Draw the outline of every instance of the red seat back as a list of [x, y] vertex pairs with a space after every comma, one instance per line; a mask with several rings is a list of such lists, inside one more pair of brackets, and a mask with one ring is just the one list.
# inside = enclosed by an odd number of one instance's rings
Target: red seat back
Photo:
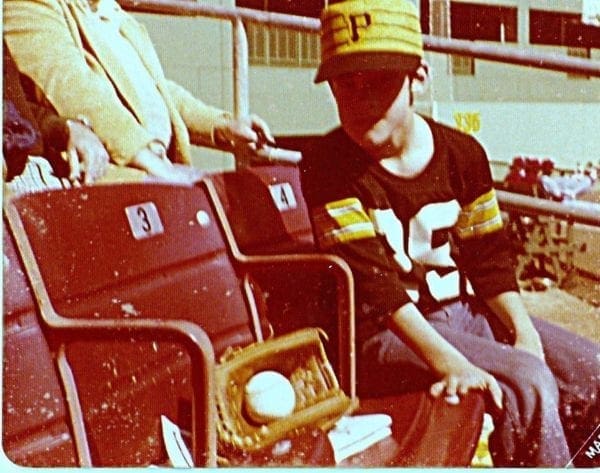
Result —
[[[58, 313], [67, 318], [143, 318], [184, 319], [196, 322], [210, 335], [217, 355], [229, 345], [248, 344], [254, 339], [240, 282], [228, 257], [227, 250], [209, 203], [201, 187], [146, 185], [98, 186], [75, 190], [40, 193], [22, 197], [15, 204], [19, 212], [49, 295]], [[140, 226], [141, 236], [134, 235], [133, 225]]]
[[[213, 175], [210, 179], [214, 185], [239, 249], [244, 255], [266, 255], [312, 253], [317, 252], [307, 205], [302, 193], [299, 167], [290, 165], [264, 165]], [[331, 336], [330, 341], [326, 346], [328, 356], [334, 367], [339, 364], [338, 342], [338, 301], [336, 297], [337, 281], [321, 268], [310, 269], [307, 265], [301, 269], [294, 263], [287, 267], [279, 265], [277, 270], [256, 272], [252, 275], [265, 295], [268, 318], [276, 335], [290, 332], [306, 326], [318, 326]]]
[[272, 166], [258, 166], [237, 171], [218, 174], [211, 177], [232, 227], [238, 246], [242, 252], [249, 255], [258, 254], [262, 255], [304, 252], [314, 250], [315, 243], [305, 201], [301, 192], [299, 171], [297, 167], [288, 165], [274, 165]]

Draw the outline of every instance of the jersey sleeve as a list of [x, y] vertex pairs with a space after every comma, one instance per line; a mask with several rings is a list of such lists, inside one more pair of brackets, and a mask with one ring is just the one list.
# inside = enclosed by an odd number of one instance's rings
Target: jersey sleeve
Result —
[[507, 291], [518, 290], [515, 274], [515, 257], [511, 243], [506, 233], [496, 195], [487, 156], [482, 146], [474, 139], [465, 135], [456, 135], [463, 137], [459, 146], [459, 138], [450, 139], [453, 158], [453, 184], [457, 193], [461, 209], [454, 233], [458, 246], [459, 253], [457, 257], [459, 265], [471, 283], [475, 292], [479, 297], [488, 298]]

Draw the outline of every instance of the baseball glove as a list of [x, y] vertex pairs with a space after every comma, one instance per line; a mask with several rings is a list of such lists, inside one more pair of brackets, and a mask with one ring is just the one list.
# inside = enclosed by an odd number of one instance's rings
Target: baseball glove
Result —
[[[318, 427], [326, 429], [333, 425], [339, 417], [350, 412], [356, 407], [352, 401], [341, 389], [326, 355], [321, 338], [326, 333], [316, 328], [308, 328], [253, 344], [243, 348], [229, 349], [222, 357], [216, 370], [216, 395], [218, 415], [219, 452], [236, 451], [245, 451], [250, 452], [262, 449], [284, 438], [289, 438], [308, 428]], [[295, 392], [295, 403], [293, 411], [290, 415], [261, 424], [254, 421], [249, 417], [244, 406], [245, 385], [254, 374], [267, 370], [273, 370], [279, 372], [289, 380]]]

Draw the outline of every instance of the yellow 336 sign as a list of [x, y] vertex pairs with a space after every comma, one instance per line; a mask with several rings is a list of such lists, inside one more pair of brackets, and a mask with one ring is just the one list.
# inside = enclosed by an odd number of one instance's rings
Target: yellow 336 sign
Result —
[[479, 131], [481, 127], [481, 119], [480, 112], [454, 112], [453, 116], [455, 121], [456, 127], [463, 132], [471, 134]]

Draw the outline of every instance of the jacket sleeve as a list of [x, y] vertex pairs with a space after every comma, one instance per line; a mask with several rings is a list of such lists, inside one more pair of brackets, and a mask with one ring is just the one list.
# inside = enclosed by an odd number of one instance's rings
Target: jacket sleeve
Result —
[[190, 133], [190, 138], [193, 144], [206, 146], [215, 147], [214, 132], [216, 127], [222, 125], [233, 117], [231, 114], [216, 107], [210, 106], [194, 96], [182, 86], [171, 80], [167, 81], [170, 94], [174, 101], [177, 109]]
[[58, 0], [6, 0], [3, 7], [4, 21], [4, 34], [9, 49], [22, 73], [29, 77], [41, 91], [39, 101], [47, 100], [62, 117], [73, 118], [83, 114], [91, 121], [94, 131], [100, 138], [114, 161], [122, 165], [128, 164], [136, 153], [150, 142], [152, 138], [122, 103], [99, 65], [93, 57], [85, 52], [79, 43], [76, 27], [66, 5]]

